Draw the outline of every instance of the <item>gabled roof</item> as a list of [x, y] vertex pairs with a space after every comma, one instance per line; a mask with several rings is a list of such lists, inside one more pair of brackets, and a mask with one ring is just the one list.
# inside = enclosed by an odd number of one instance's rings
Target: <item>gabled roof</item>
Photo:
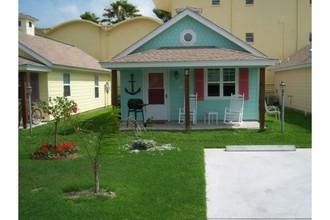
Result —
[[163, 48], [136, 53], [131, 54], [127, 56], [115, 58], [108, 62], [101, 63], [106, 67], [113, 68], [123, 68], [146, 67], [167, 67], [208, 66], [265, 66], [274, 64], [275, 60], [270, 59], [266, 57], [238, 51], [221, 48], [209, 47], [177, 47], [173, 48]]
[[96, 71], [109, 72], [109, 70], [102, 68], [98, 60], [91, 56], [86, 53], [78, 48], [71, 45], [50, 39], [38, 36], [31, 36], [19, 31], [19, 49], [20, 49], [27, 53], [35, 59], [39, 61], [38, 63], [41, 63], [48, 67], [53, 68], [71, 69], [88, 70]]
[[311, 45], [307, 45], [295, 53], [291, 56], [287, 58], [279, 63], [271, 67], [270, 70], [275, 71], [273, 72], [288, 70], [301, 68], [310, 67], [311, 65], [312, 60], [311, 59], [311, 51], [312, 53]]
[[170, 20], [141, 39], [116, 56], [115, 58], [118, 58], [126, 56], [130, 54], [143, 45], [167, 29], [171, 27], [183, 18], [187, 16], [189, 16], [204, 25], [208, 27], [214, 31], [235, 44], [239, 46], [248, 52], [255, 55], [267, 57], [266, 55], [256, 49], [240, 39], [223, 29], [218, 26], [207, 19], [188, 8], [185, 9], [185, 10], [178, 14]]
[[50, 70], [50, 68], [43, 64], [39, 62], [33, 60], [27, 59], [29, 58], [19, 56], [18, 62], [19, 66], [19, 70], [22, 71], [33, 71], [42, 72], [46, 72]]

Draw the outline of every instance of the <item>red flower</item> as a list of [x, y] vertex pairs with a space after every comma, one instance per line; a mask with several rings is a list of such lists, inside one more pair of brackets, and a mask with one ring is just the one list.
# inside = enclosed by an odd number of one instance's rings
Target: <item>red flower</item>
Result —
[[76, 113], [78, 109], [77, 106], [73, 106], [72, 109], [73, 112]]
[[45, 155], [66, 155], [79, 151], [79, 148], [78, 148], [76, 143], [74, 142], [63, 142], [58, 145], [53, 149], [52, 150], [52, 145], [49, 143], [42, 144], [38, 150], [35, 152], [38, 154]]

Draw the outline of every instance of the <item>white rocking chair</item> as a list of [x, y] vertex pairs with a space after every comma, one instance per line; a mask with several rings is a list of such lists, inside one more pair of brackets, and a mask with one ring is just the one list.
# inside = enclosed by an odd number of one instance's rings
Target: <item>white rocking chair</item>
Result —
[[[196, 124], [197, 122], [197, 93], [195, 94], [191, 94], [189, 95], [190, 113], [190, 122], [191, 120], [193, 124]], [[179, 114], [178, 123], [180, 124], [184, 124], [185, 122], [185, 101], [182, 108], [179, 108]]]
[[277, 121], [278, 120], [280, 119], [280, 113], [281, 113], [278, 107], [276, 106], [268, 106], [266, 100], [265, 103], [265, 115], [275, 115]]
[[244, 92], [243, 95], [238, 94], [238, 95], [231, 94], [230, 105], [229, 109], [227, 106], [225, 109], [224, 118], [224, 122], [225, 124], [229, 124], [234, 122], [238, 122], [241, 126], [243, 122], [244, 100]]

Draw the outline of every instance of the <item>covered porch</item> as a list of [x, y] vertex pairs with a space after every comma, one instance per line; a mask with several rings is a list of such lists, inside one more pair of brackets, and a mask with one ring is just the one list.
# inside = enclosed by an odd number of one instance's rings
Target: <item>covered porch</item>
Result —
[[[129, 55], [122, 57], [103, 63], [103, 66], [112, 70], [112, 100], [118, 100], [117, 85], [117, 75], [120, 71], [120, 103], [111, 103], [115, 106], [120, 104], [122, 120], [126, 120], [129, 115], [127, 105], [129, 99], [141, 99], [147, 105], [144, 111], [146, 120], [150, 115], [154, 121], [163, 121], [163, 123], [157, 123], [152, 127], [146, 127], [150, 129], [181, 130], [235, 128], [247, 128], [264, 129], [264, 124], [265, 74], [265, 67], [272, 64], [274, 60], [258, 55], [249, 54], [226, 49], [210, 47], [181, 47], [177, 48], [162, 48]], [[223, 124], [223, 115], [225, 107], [229, 107], [230, 93], [237, 94], [241, 94], [245, 93], [246, 99], [244, 105], [244, 123], [240, 126], [234, 123], [229, 125]], [[198, 123], [192, 123], [189, 117], [190, 106], [188, 101], [191, 94], [198, 94], [197, 105], [198, 105], [197, 116]], [[205, 112], [217, 112], [218, 116], [218, 125], [204, 123]], [[178, 124], [178, 109], [184, 106], [187, 112], [184, 125]], [[155, 79], [150, 76], [161, 77], [161, 83], [155, 83], [157, 90], [153, 89], [150, 85]], [[161, 104], [164, 104], [164, 108], [156, 108], [158, 103], [151, 104], [157, 97], [161, 97]], [[222, 82], [215, 85], [212, 80], [214, 76]], [[138, 119], [143, 125], [143, 119], [138, 115]], [[160, 113], [164, 114], [165, 118], [159, 117]], [[230, 78], [230, 82], [224, 81]]]

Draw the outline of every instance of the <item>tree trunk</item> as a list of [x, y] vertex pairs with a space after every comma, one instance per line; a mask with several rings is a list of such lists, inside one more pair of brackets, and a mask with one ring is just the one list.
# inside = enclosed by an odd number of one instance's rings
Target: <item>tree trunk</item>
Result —
[[57, 145], [57, 135], [58, 123], [59, 122], [55, 121], [55, 127], [54, 131], [55, 129], [54, 138], [54, 146], [51, 148], [55, 149]]
[[94, 170], [95, 186], [95, 192], [96, 194], [99, 193], [100, 189], [99, 178], [99, 174], [100, 164], [97, 162], [95, 162], [94, 165]]

